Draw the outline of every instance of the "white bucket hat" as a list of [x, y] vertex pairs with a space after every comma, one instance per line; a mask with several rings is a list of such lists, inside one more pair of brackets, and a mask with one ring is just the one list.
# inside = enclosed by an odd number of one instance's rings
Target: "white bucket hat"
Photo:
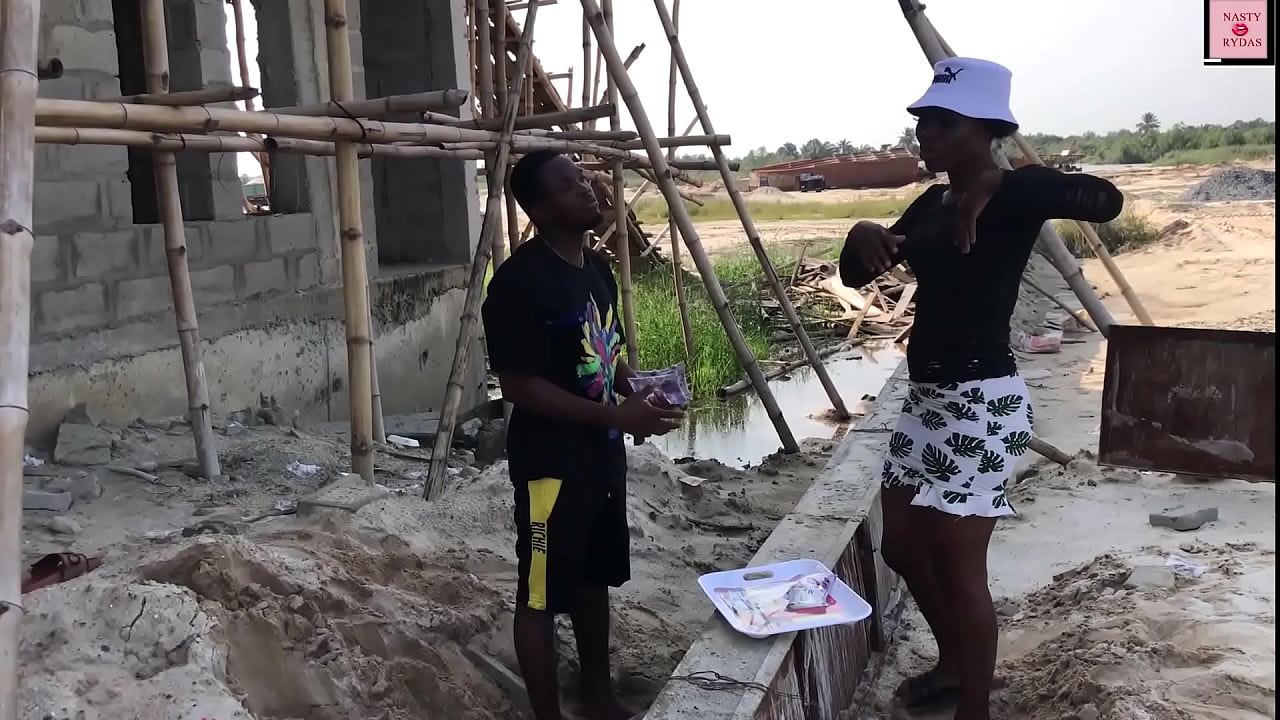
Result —
[[908, 107], [908, 112], [915, 114], [926, 108], [942, 108], [973, 119], [986, 120], [996, 120], [1018, 125], [1010, 109], [1011, 71], [1002, 65], [989, 61], [974, 58], [952, 57], [935, 64], [932, 84], [920, 99]]

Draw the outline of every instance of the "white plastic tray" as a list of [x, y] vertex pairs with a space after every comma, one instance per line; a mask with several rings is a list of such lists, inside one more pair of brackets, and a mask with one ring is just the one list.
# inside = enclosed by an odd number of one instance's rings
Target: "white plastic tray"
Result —
[[820, 561], [809, 559], [800, 559], [744, 569], [705, 574], [698, 579], [699, 586], [721, 615], [735, 630], [750, 637], [759, 639], [780, 634], [834, 625], [856, 623], [869, 617], [873, 611], [870, 605], [838, 577], [834, 577], [829, 590], [829, 604], [826, 613], [799, 615], [788, 613], [771, 622], [767, 629], [763, 631], [744, 622], [735, 610], [726, 603], [720, 591], [725, 589], [746, 588], [790, 581], [804, 575], [830, 572]]

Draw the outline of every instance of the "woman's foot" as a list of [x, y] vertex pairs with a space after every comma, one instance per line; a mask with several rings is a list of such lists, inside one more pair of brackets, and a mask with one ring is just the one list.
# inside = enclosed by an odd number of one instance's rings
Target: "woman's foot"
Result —
[[895, 694], [898, 700], [908, 709], [937, 709], [956, 704], [959, 699], [959, 684], [953, 676], [938, 665], [926, 672], [906, 678], [899, 686]]

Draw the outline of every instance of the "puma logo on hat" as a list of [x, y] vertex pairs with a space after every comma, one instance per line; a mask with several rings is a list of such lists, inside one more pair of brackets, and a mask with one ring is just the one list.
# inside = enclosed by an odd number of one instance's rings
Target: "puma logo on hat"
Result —
[[921, 98], [906, 109], [913, 114], [925, 108], [938, 108], [948, 110], [970, 118], [984, 120], [997, 120], [1017, 125], [1010, 108], [1011, 70], [994, 62], [974, 58], [952, 57], [935, 64], [931, 85]]
[[953, 69], [949, 66], [945, 66], [940, 73], [934, 75], [933, 83], [949, 84], [955, 81], [960, 72], [964, 71], [964, 68]]

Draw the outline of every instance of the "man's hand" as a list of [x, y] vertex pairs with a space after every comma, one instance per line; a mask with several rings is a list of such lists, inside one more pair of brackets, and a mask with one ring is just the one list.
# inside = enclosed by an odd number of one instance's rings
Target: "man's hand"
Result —
[[653, 396], [653, 388], [643, 392], [634, 392], [621, 404], [616, 407], [615, 416], [617, 428], [638, 438], [664, 435], [679, 426], [679, 422], [684, 419], [685, 413], [682, 409], [658, 406], [661, 401]]
[[990, 201], [999, 190], [1004, 176], [1004, 170], [995, 168], [982, 173], [976, 181], [959, 199], [957, 206], [957, 224], [955, 230], [955, 243], [962, 254], [967, 254], [977, 241], [977, 220]]
[[895, 235], [886, 228], [878, 224], [867, 221], [862, 221], [855, 225], [848, 233], [845, 244], [845, 250], [850, 253], [868, 270], [878, 275], [887, 271], [895, 264], [899, 246], [905, 240], [904, 236]]

